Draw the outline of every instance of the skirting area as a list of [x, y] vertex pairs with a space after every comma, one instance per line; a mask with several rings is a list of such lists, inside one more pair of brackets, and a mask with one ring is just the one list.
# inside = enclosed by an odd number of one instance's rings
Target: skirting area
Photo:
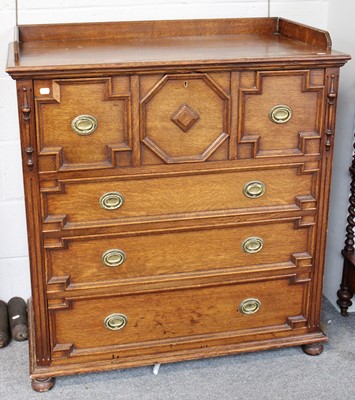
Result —
[[323, 353], [316, 357], [307, 356], [299, 347], [202, 360], [162, 365], [158, 375], [153, 375], [153, 367], [146, 367], [83, 375], [57, 378], [54, 388], [46, 394], [35, 393], [31, 388], [28, 372], [28, 349], [26, 343], [13, 342], [7, 347], [0, 350], [0, 398], [8, 400], [54, 399], [77, 400], [99, 399], [136, 400], [219, 400], [223, 399], [254, 400], [339, 400], [355, 398], [355, 314], [351, 315], [347, 318], [342, 317], [325, 298], [324, 300], [323, 315], [324, 328], [329, 338]]

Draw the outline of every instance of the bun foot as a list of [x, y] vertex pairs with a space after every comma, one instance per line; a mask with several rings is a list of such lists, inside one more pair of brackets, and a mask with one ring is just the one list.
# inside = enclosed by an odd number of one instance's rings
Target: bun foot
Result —
[[49, 378], [45, 378], [41, 379], [41, 378], [32, 379], [31, 382], [32, 389], [38, 392], [44, 392], [48, 391], [53, 387], [55, 382], [55, 378], [51, 377]]
[[322, 343], [313, 343], [315, 344], [303, 345], [302, 348], [303, 352], [309, 355], [314, 356], [320, 355], [323, 351], [324, 346], [323, 345]]

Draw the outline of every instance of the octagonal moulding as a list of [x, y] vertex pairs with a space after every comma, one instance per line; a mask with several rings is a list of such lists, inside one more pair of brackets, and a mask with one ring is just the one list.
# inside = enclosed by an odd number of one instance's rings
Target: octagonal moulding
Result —
[[[141, 101], [141, 142], [162, 159], [165, 163], [201, 162], [207, 160], [220, 146], [228, 138], [229, 124], [229, 97], [219, 85], [206, 74], [187, 74], [165, 75], [149, 92]], [[179, 129], [174, 128], [175, 124]], [[188, 132], [188, 136], [183, 135]]]

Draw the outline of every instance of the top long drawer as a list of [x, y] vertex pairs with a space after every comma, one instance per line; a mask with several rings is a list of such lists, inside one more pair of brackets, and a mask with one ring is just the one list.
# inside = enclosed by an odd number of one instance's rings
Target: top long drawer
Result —
[[38, 165], [38, 170], [42, 174], [67, 171], [116, 169], [150, 165], [183, 164], [246, 159], [278, 158], [282, 163], [290, 157], [308, 155], [320, 155], [321, 134], [323, 130], [324, 70], [225, 71], [203, 73], [149, 74], [129, 76], [121, 75], [100, 78], [36, 80], [34, 84]]
[[42, 190], [44, 221], [48, 224], [61, 218], [66, 221], [67, 228], [79, 226], [121, 223], [134, 221], [141, 222], [156, 220], [190, 218], [209, 216], [223, 216], [226, 212], [231, 214], [294, 210], [302, 206], [302, 200], [306, 198], [314, 203], [315, 183], [316, 174], [303, 172], [300, 166], [295, 165], [281, 168], [266, 168], [254, 171], [217, 171], [209, 173], [179, 176], [168, 176], [140, 177], [125, 179], [113, 178], [107, 179], [93, 178], [86, 181], [66, 180], [55, 181], [56, 187], [46, 187], [53, 182], [42, 181]]

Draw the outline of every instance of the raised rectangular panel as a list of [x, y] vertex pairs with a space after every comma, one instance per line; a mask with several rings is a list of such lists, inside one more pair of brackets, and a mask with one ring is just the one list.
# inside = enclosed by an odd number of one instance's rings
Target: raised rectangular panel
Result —
[[[252, 157], [258, 157], [287, 156], [305, 154], [320, 154], [320, 143], [323, 118], [321, 111], [325, 88], [324, 83], [314, 86], [310, 83], [311, 71], [273, 71], [271, 72], [256, 72], [254, 76], [247, 75], [242, 77], [242, 87], [239, 92], [239, 158]], [[309, 139], [312, 143], [307, 146], [303, 141]], [[249, 154], [244, 147], [252, 146]], [[243, 85], [251, 85], [252, 87], [243, 88]]]
[[[113, 223], [125, 222], [128, 218], [137, 222], [159, 219], [191, 219], [196, 217], [198, 212], [199, 218], [213, 215], [223, 215], [226, 211], [230, 214], [242, 214], [256, 212], [291, 211], [298, 207], [296, 196], [311, 196], [315, 191], [316, 173], [301, 173], [301, 167], [297, 164], [293, 166], [276, 166], [266, 167], [255, 170], [225, 172], [221, 171], [197, 173], [163, 177], [154, 175], [146, 178], [126, 179], [94, 179], [84, 182], [60, 181], [60, 191], [58, 186], [48, 187], [51, 181], [42, 181], [42, 192], [44, 207], [44, 224], [51, 223], [57, 215], [66, 215], [67, 228], [82, 227], [86, 225], [101, 225], [108, 222]], [[108, 197], [121, 199], [116, 208], [106, 208], [102, 201]], [[248, 185], [252, 186], [253, 182], [263, 188], [262, 192], [249, 195], [246, 191]]]
[[[304, 332], [305, 311], [304, 296], [306, 285], [290, 285], [288, 278], [258, 283], [254, 283], [175, 291], [169, 291], [131, 296], [123, 296], [99, 299], [76, 300], [70, 309], [56, 310], [52, 312], [52, 340], [55, 354], [62, 349], [73, 350], [66, 356], [72, 359], [89, 357], [94, 354], [100, 359], [112, 359], [145, 354], [169, 353], [181, 349], [193, 348], [197, 345], [205, 347], [239, 343], [258, 338], [297, 334]], [[116, 315], [125, 320], [125, 324], [121, 329], [115, 330], [108, 329], [104, 323], [107, 317]], [[259, 308], [248, 316], [239, 309], [246, 299], [256, 299], [259, 303]], [[301, 328], [295, 324], [293, 333], [290, 321], [302, 318]], [[78, 326], [78, 330], [68, 329], [69, 326]]]
[[[47, 252], [48, 268], [48, 276], [70, 276], [71, 284], [80, 286], [88, 284], [99, 286], [105, 282], [114, 282], [118, 283], [122, 280], [145, 277], [149, 281], [154, 281], [154, 277], [166, 275], [173, 276], [177, 279], [198, 271], [202, 275], [214, 271], [238, 268], [248, 268], [253, 270], [277, 267], [280, 264], [292, 266], [292, 253], [312, 253], [309, 245], [312, 239], [312, 225], [298, 227], [298, 217], [292, 220], [283, 222], [272, 221], [220, 228], [199, 229], [177, 232], [166, 232], [151, 234], [130, 235], [94, 238], [84, 240], [80, 237], [65, 240], [65, 248], [48, 248]], [[104, 255], [111, 251], [123, 253], [123, 257], [117, 265], [105, 262]], [[261, 244], [260, 248], [255, 248], [258, 244], [254, 244], [255, 238], [259, 240]], [[78, 265], [85, 265], [85, 268], [78, 268]]]
[[[41, 81], [37, 82], [35, 86], [38, 130], [37, 134], [40, 150], [40, 171], [50, 171], [95, 168], [111, 168], [116, 166], [116, 159], [115, 152], [131, 151], [132, 142], [131, 133], [130, 104], [129, 77], [113, 80], [109, 78], [67, 80]], [[50, 93], [40, 93], [44, 86]]]

